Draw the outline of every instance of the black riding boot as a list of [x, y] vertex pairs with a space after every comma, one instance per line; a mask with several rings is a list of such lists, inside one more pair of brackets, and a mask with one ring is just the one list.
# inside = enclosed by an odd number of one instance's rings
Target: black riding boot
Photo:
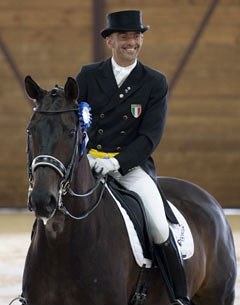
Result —
[[156, 258], [164, 279], [166, 283], [168, 290], [169, 295], [172, 303], [170, 304], [179, 305], [191, 305], [190, 301], [188, 297], [187, 286], [184, 268], [183, 267], [183, 262], [181, 257], [180, 257], [176, 243], [171, 231], [170, 231], [169, 237], [167, 241], [160, 245], [154, 245]]

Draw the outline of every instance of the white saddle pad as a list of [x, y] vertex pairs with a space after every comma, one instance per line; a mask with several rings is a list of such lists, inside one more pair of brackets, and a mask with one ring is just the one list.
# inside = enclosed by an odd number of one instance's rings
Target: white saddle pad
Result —
[[[179, 249], [179, 253], [180, 253], [183, 259], [188, 259], [193, 255], [194, 251], [194, 244], [191, 232], [189, 227], [185, 219], [182, 214], [178, 211], [176, 207], [169, 202], [170, 205], [179, 223], [180, 224], [170, 224], [170, 228], [172, 231]], [[137, 264], [138, 264], [141, 268], [144, 264], [146, 268], [150, 268], [152, 265], [152, 261], [144, 257], [142, 247], [139, 240], [138, 236], [133, 224], [126, 211], [121, 205], [119, 201], [116, 198], [111, 191], [108, 186], [106, 186], [109, 192], [112, 196], [116, 203], [121, 213], [125, 223], [128, 234], [131, 247]]]
[[177, 219], [179, 224], [174, 224], [170, 223], [170, 227], [172, 231], [175, 238], [176, 243], [179, 249], [179, 252], [184, 260], [190, 258], [194, 253], [194, 243], [191, 231], [187, 222], [183, 215], [180, 212], [171, 202], [168, 202], [174, 214]]

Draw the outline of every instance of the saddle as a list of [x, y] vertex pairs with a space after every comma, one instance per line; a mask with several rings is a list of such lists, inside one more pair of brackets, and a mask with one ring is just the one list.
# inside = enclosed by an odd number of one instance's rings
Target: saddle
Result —
[[[108, 186], [111, 191], [116, 199], [118, 200], [122, 207], [127, 213], [133, 224], [137, 234], [142, 247], [144, 257], [149, 258], [147, 259], [152, 259], [152, 241], [150, 235], [148, 220], [146, 216], [145, 209], [142, 201], [138, 194], [132, 191], [126, 189], [110, 176], [108, 178]], [[179, 224], [162, 190], [158, 187], [160, 193], [163, 200], [166, 216], [169, 222], [175, 224]]]

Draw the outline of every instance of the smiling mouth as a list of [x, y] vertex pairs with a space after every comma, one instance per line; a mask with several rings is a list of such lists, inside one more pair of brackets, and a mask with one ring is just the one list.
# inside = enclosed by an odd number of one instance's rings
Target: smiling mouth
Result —
[[127, 53], [132, 54], [136, 53], [137, 49], [138, 48], [126, 48], [124, 49]]

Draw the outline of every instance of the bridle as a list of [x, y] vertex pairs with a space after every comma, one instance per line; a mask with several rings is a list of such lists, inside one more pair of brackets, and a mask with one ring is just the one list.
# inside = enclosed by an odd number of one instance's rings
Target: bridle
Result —
[[[77, 131], [75, 134], [74, 144], [71, 159], [67, 167], [58, 159], [50, 155], [38, 155], [32, 160], [31, 156], [30, 147], [30, 143], [29, 134], [27, 144], [28, 166], [29, 186], [28, 191], [28, 203], [31, 194], [33, 190], [33, 174], [36, 169], [43, 166], [52, 168], [61, 178], [58, 194], [58, 204], [56, 208], [52, 214], [50, 218], [53, 217], [57, 209], [67, 215], [76, 220], [80, 220], [85, 218], [89, 216], [98, 206], [101, 201], [104, 190], [106, 184], [106, 180], [100, 174], [96, 179], [96, 184], [91, 189], [84, 193], [80, 194], [75, 193], [71, 188], [71, 180], [74, 164], [78, 155], [81, 157], [82, 152], [79, 152], [78, 145], [80, 141], [79, 136], [82, 133], [81, 126], [78, 119]], [[102, 184], [102, 188], [98, 199], [96, 203], [86, 211], [79, 216], [75, 216], [70, 213], [64, 205], [63, 201], [63, 197], [68, 193], [72, 196], [77, 197], [86, 197], [92, 195], [98, 188], [100, 184]], [[78, 108], [74, 108], [58, 110], [42, 110], [37, 107], [33, 109], [34, 113], [51, 114], [59, 114], [67, 112], [78, 112]]]

